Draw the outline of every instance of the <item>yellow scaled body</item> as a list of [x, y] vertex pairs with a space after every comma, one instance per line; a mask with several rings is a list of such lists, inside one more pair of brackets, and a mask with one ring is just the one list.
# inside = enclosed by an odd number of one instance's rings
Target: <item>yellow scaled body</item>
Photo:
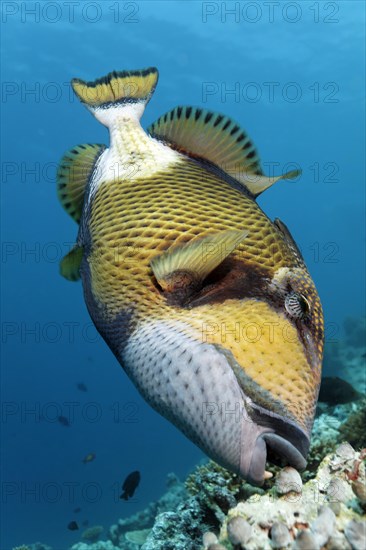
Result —
[[[113, 73], [93, 83], [73, 82], [75, 92], [99, 120], [110, 129], [111, 146], [80, 146], [64, 157], [59, 174], [59, 194], [65, 207], [80, 224], [77, 246], [63, 262], [61, 270], [69, 279], [82, 277], [86, 302], [94, 323], [146, 400], [171, 421], [215, 460], [257, 485], [263, 482], [267, 457], [289, 463], [298, 468], [304, 468], [320, 380], [323, 334], [322, 313], [318, 296], [299, 252], [284, 224], [270, 221], [256, 204], [255, 197], [278, 178], [266, 178], [262, 173], [253, 145], [237, 125], [226, 117], [189, 107], [177, 108], [152, 125], [147, 135], [140, 125], [139, 119], [157, 82], [156, 69], [128, 73]], [[71, 169], [85, 163], [84, 178]]]

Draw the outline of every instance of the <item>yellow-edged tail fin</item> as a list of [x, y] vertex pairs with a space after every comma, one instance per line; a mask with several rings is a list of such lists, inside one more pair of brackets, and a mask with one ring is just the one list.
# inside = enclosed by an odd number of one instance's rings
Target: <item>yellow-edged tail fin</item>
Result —
[[88, 82], [75, 78], [71, 82], [72, 88], [82, 103], [92, 110], [121, 105], [130, 105], [136, 103], [145, 105], [150, 99], [155, 89], [158, 79], [158, 69], [151, 67], [146, 69], [133, 71], [112, 72], [107, 75], [92, 82]]
[[100, 144], [83, 144], [77, 146], [65, 153], [60, 163], [57, 173], [57, 191], [60, 202], [68, 214], [78, 223], [80, 222], [84, 199], [84, 192], [96, 165], [98, 159], [107, 146]]
[[235, 121], [224, 115], [195, 107], [185, 106], [180, 106], [162, 116], [147, 129], [151, 136], [190, 156], [210, 161], [243, 185], [252, 195], [256, 196], [269, 187], [279, 179], [296, 177], [300, 171], [293, 171], [283, 175], [270, 178], [263, 174], [260, 164], [260, 160], [255, 147], [247, 134]]

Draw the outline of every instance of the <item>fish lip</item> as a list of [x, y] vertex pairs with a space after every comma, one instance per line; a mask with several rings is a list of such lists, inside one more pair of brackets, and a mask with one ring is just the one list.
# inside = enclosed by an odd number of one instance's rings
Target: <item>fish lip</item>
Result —
[[288, 464], [298, 470], [303, 470], [306, 466], [306, 456], [310, 445], [310, 441], [306, 433], [294, 422], [255, 404], [250, 399], [250, 404], [247, 409], [250, 409], [250, 417], [243, 423], [242, 434], [243, 447], [245, 450], [241, 456], [240, 467], [240, 473], [247, 481], [253, 485], [260, 486], [264, 484], [264, 476], [268, 453], [270, 451], [278, 455]]
[[258, 424], [258, 425], [271, 428], [271, 432], [284, 439], [294, 446], [303, 457], [305, 459], [308, 453], [310, 445], [310, 440], [308, 434], [294, 421], [279, 414], [269, 410], [251, 401], [250, 404], [250, 418]]

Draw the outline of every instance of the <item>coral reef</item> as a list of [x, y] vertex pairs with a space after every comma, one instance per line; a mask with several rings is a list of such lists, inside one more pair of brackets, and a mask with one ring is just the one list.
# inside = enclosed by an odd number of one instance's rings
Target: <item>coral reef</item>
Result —
[[286, 467], [281, 470], [276, 477], [275, 486], [277, 493], [281, 495], [286, 494], [292, 491], [296, 493], [301, 493], [302, 487], [302, 480], [300, 475], [298, 471], [291, 467]]
[[[100, 541], [90, 544], [83, 542], [76, 543], [76, 544], [72, 546], [70, 550], [120, 550], [120, 548], [113, 545], [114, 544], [110, 541]], [[126, 550], [134, 550], [133, 547], [129, 546], [131, 547], [126, 548]], [[135, 547], [138, 548], [138, 546]]]
[[[197, 467], [187, 479], [185, 484], [188, 494], [188, 498], [178, 506], [174, 512], [160, 514], [156, 519], [155, 523], [146, 541], [140, 550], [200, 550], [202, 546], [202, 534], [206, 533], [205, 538], [205, 546], [210, 550], [222, 548], [212, 538], [218, 533], [229, 509], [236, 506], [240, 500], [249, 498], [253, 495], [265, 494], [265, 489], [254, 487], [244, 481], [238, 476], [229, 472], [214, 462], [209, 460], [206, 464]], [[207, 532], [210, 532], [212, 542], [207, 543]]]
[[44, 544], [40, 542], [36, 542], [32, 544], [18, 546], [13, 548], [13, 550], [52, 550], [52, 548], [48, 545]]
[[340, 437], [350, 442], [350, 444], [359, 449], [366, 447], [366, 399], [363, 399], [357, 408], [339, 428]]
[[[302, 474], [303, 481], [307, 481], [316, 475], [317, 469], [324, 457], [335, 450], [339, 440], [339, 428], [341, 424], [341, 419], [327, 413], [323, 413], [315, 419], [313, 428], [310, 448], [307, 460], [307, 468]], [[349, 405], [341, 405], [339, 411], [345, 412], [349, 407]]]
[[92, 526], [85, 530], [82, 534], [82, 538], [87, 541], [92, 543], [97, 542], [104, 529], [102, 526], [98, 525], [94, 526]]
[[353, 550], [364, 550], [366, 547], [366, 523], [353, 520], [351, 520], [345, 528], [345, 535]]
[[153, 527], [145, 543], [140, 550], [185, 550], [189, 548], [191, 550], [199, 550], [201, 547], [202, 532], [207, 530], [204, 521], [203, 514], [198, 505], [197, 501], [192, 497], [177, 507], [176, 512], [166, 512], [159, 515], [156, 519]]
[[271, 544], [273, 548], [278, 549], [284, 548], [288, 547], [291, 542], [291, 536], [289, 530], [285, 524], [281, 522], [274, 522], [271, 528], [269, 533], [269, 537], [271, 540]]
[[[111, 526], [108, 533], [108, 537], [113, 544], [118, 548], [124, 550], [134, 550], [141, 546], [136, 542], [136, 531], [144, 531], [144, 536], [146, 539], [147, 531], [152, 528], [156, 517], [165, 512], [170, 512], [176, 509], [178, 505], [184, 501], [187, 495], [184, 484], [179, 481], [175, 474], [172, 473], [167, 476], [167, 492], [156, 502], [152, 502], [142, 511], [130, 517], [118, 520], [118, 523]], [[135, 537], [135, 543], [130, 539]], [[133, 531], [135, 535], [130, 535]]]
[[195, 497], [206, 518], [206, 523], [215, 525], [217, 521], [221, 521], [226, 512], [238, 502], [243, 499], [249, 498], [252, 494], [262, 490], [254, 487], [247, 483], [237, 475], [230, 472], [213, 461], [208, 461], [207, 463], [195, 469], [193, 473], [187, 478], [186, 483], [187, 490], [189, 494]]
[[[240, 517], [252, 526], [251, 536], [245, 543], [246, 550], [266, 549], [286, 547], [320, 549], [331, 543], [327, 548], [349, 548], [350, 537], [353, 541], [362, 540], [363, 527], [361, 503], [356, 500], [352, 485], [352, 479], [357, 472], [357, 478], [361, 483], [365, 484], [365, 466], [362, 460], [362, 454], [355, 451], [346, 443], [337, 448], [335, 453], [328, 455], [322, 462], [315, 477], [303, 485], [300, 494], [294, 490], [278, 497], [272, 490], [263, 495], [254, 495], [244, 502], [240, 502], [237, 506], [229, 511], [221, 527], [219, 538], [219, 543], [229, 548], [236, 548], [230, 545], [230, 525], [234, 518]], [[355, 543], [351, 541], [351, 547], [356, 548]]]
[[203, 535], [202, 542], [203, 540], [203, 545], [205, 549], [212, 545], [217, 544], [218, 540], [216, 535], [213, 533], [209, 531], [206, 531]]
[[[279, 549], [283, 548], [321, 550], [364, 550], [366, 497], [365, 490], [365, 465], [366, 449], [360, 452], [345, 441], [351, 428], [361, 442], [360, 432], [365, 408], [364, 401], [340, 405], [318, 415], [315, 421], [308, 468], [300, 474], [291, 467], [268, 466], [274, 477], [267, 480], [262, 488], [254, 487], [210, 460], [198, 465], [183, 484], [173, 473], [168, 476], [166, 493], [156, 502], [151, 503], [142, 511], [130, 517], [121, 519], [107, 531], [107, 540], [96, 541], [103, 529], [99, 526], [89, 528], [83, 535], [84, 541], [73, 545], [71, 550], [232, 550]], [[38, 544], [20, 550], [50, 550], [46, 546]]]
[[228, 522], [227, 527], [228, 538], [230, 542], [234, 545], [240, 545], [244, 546], [251, 536], [252, 528], [250, 524], [246, 520], [239, 516], [234, 517]]

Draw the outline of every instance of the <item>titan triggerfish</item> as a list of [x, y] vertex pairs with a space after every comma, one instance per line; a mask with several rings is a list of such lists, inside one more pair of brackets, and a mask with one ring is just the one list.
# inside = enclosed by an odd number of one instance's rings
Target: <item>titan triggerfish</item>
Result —
[[278, 219], [271, 221], [257, 204], [256, 198], [277, 180], [295, 178], [299, 170], [274, 177], [264, 176], [256, 149], [248, 136], [235, 121], [222, 114], [191, 106], [179, 106], [163, 115], [145, 131], [139, 121], [157, 85], [158, 73], [156, 67], [143, 70], [115, 72], [92, 82], [74, 78], [71, 85], [77, 97], [109, 131], [111, 144], [82, 144], [65, 153], [58, 171], [58, 195], [65, 209], [79, 225], [76, 246], [61, 260], [60, 271], [69, 281], [81, 278], [87, 307], [95, 326], [141, 394], [152, 407], [169, 420], [216, 462], [254, 484], [261, 485], [267, 476], [266, 460], [305, 469], [320, 382], [323, 347], [323, 316], [319, 298], [302, 256], [286, 225]]

